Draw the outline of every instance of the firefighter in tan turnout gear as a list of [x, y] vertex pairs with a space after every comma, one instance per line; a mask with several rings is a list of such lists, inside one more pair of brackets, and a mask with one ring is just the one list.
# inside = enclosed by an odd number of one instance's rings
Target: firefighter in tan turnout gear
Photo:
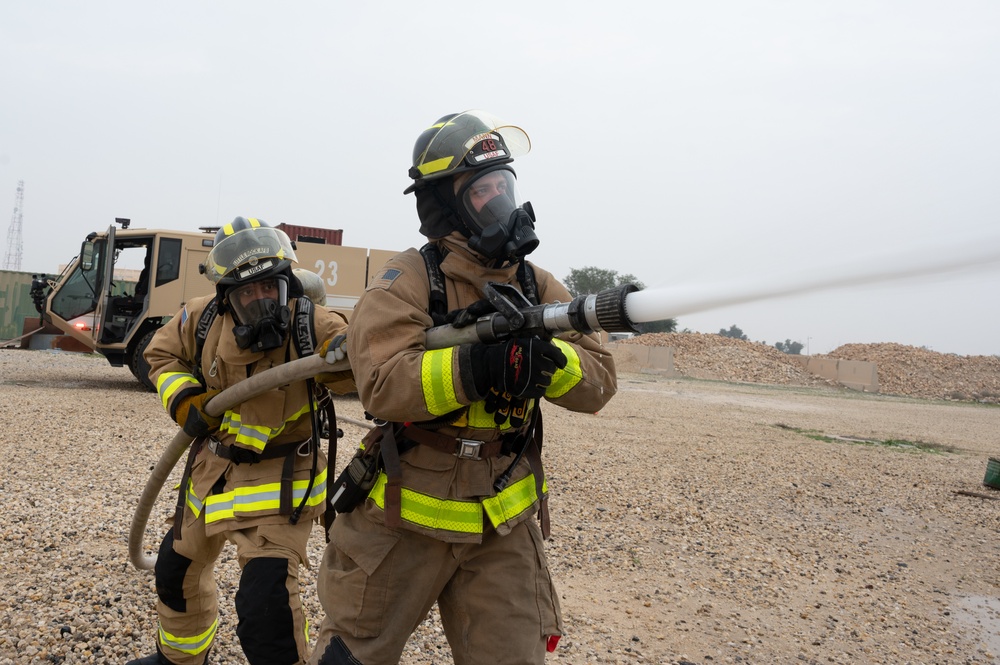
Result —
[[461, 326], [492, 310], [483, 296], [488, 282], [513, 285], [534, 303], [570, 302], [572, 296], [552, 275], [524, 259], [538, 244], [531, 205], [520, 201], [511, 162], [530, 148], [526, 133], [480, 110], [444, 116], [417, 138], [410, 174], [422, 233], [430, 243], [395, 256], [377, 273], [353, 311], [347, 345], [362, 404], [376, 424], [351, 463], [371, 471], [371, 487], [361, 481], [355, 508], [341, 499], [319, 575], [319, 596], [326, 613], [311, 662], [326, 665], [397, 663], [409, 636], [437, 602], [455, 662], [461, 665], [542, 663], [564, 630], [542, 545], [548, 529], [545, 481], [541, 464], [541, 400], [590, 415], [603, 407], [617, 391], [614, 365], [598, 334], [567, 333], [554, 339], [516, 338], [497, 344], [471, 343], [432, 351], [425, 347], [426, 330], [446, 322]]
[[[217, 589], [213, 570], [225, 542], [234, 543], [242, 572], [235, 602], [238, 621], [236, 633], [251, 665], [303, 664], [307, 658], [307, 628], [301, 606], [298, 571], [307, 561], [306, 547], [313, 521], [325, 511], [328, 461], [319, 446], [317, 417], [329, 395], [311, 381], [298, 381], [251, 398], [216, 418], [205, 412], [205, 404], [217, 393], [269, 368], [314, 353], [343, 359], [342, 340], [347, 325], [342, 316], [303, 297], [302, 286], [290, 267], [296, 257], [286, 234], [256, 219], [239, 217], [219, 230], [203, 268], [217, 288], [216, 295], [193, 299], [155, 335], [145, 354], [160, 398], [169, 415], [194, 439], [184, 471], [174, 526], [162, 541], [155, 566], [158, 620], [156, 654], [132, 661], [129, 665], [206, 664], [218, 627]], [[354, 390], [349, 372], [316, 376], [336, 393]]]

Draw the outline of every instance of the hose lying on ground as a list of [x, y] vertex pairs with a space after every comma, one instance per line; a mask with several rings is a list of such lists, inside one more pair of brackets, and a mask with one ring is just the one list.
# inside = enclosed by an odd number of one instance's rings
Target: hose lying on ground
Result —
[[8, 340], [0, 341], [0, 347], [4, 347], [10, 344], [21, 340], [40, 331], [44, 330], [44, 325], [30, 332], [21, 335], [21, 336], [13, 338]]
[[[329, 365], [323, 357], [312, 355], [280, 365], [245, 380], [219, 393], [206, 404], [206, 410], [210, 415], [219, 416], [235, 406], [266, 391], [326, 372], [350, 371], [349, 360], [343, 360]], [[138, 502], [131, 524], [128, 540], [129, 559], [137, 570], [149, 570], [155, 566], [156, 555], [146, 555], [143, 551], [143, 538], [150, 514], [158, 496], [173, 469], [191, 443], [193, 438], [181, 430], [168, 445], [153, 468]]]

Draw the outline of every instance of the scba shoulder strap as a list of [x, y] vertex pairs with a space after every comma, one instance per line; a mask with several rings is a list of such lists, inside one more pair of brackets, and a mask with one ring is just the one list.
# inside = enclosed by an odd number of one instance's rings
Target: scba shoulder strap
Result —
[[[445, 324], [445, 318], [449, 311], [445, 286], [445, 280], [440, 267], [443, 257], [439, 247], [432, 243], [427, 243], [419, 250], [424, 260], [430, 285], [429, 306], [429, 312], [436, 326]], [[524, 259], [519, 262], [516, 276], [524, 296], [534, 305], [539, 304], [538, 288], [533, 269]]]
[[[314, 325], [315, 306], [312, 301], [305, 297], [295, 298], [295, 312], [291, 326], [293, 332], [292, 338], [298, 357], [302, 358], [313, 354], [317, 346], [317, 342]], [[217, 298], [213, 298], [208, 304], [199, 319], [196, 330], [196, 345], [194, 363], [194, 373], [199, 382], [204, 384], [204, 377], [202, 371], [202, 360], [203, 350], [208, 334], [218, 315], [219, 311]]]

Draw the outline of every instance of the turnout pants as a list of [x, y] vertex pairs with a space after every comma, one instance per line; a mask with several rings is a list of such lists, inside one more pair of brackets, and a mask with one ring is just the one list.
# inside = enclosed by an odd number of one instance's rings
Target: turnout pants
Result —
[[207, 536], [203, 515], [195, 520], [187, 510], [180, 540], [175, 540], [172, 529], [162, 541], [155, 567], [155, 574], [159, 623], [157, 645], [161, 653], [175, 665], [202, 665], [214, 640], [218, 624], [217, 586], [214, 575], [215, 562], [227, 540], [236, 546], [239, 565], [242, 571], [235, 603], [238, 620], [237, 635], [250, 665], [293, 665], [304, 663], [308, 656], [307, 626], [301, 607], [298, 573], [299, 565], [307, 561], [306, 548], [312, 521], [304, 520], [297, 525], [283, 524], [265, 525]]
[[390, 529], [370, 521], [361, 509], [337, 516], [319, 573], [319, 597], [326, 614], [311, 661], [312, 665], [385, 665], [398, 663], [406, 641], [437, 601], [445, 631], [456, 665], [508, 665], [543, 664], [545, 657], [547, 636], [563, 634], [558, 603], [545, 558], [540, 529], [535, 519], [524, 520], [505, 537], [488, 528], [481, 544], [446, 543], [411, 531]]

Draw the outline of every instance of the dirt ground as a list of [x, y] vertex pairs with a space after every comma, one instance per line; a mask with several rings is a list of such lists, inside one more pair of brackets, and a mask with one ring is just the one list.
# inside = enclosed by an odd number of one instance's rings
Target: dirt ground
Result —
[[[996, 544], [1000, 493], [982, 485], [989, 456], [1000, 456], [1000, 406], [862, 394], [827, 386], [779, 386], [622, 374], [619, 393], [599, 415], [545, 408], [546, 456], [553, 529], [547, 552], [562, 604], [566, 632], [550, 663], [995, 663], [1000, 657], [1000, 556]], [[44, 351], [0, 350], [0, 448], [5, 470], [0, 477], [0, 663], [119, 663], [152, 650], [155, 627], [153, 576], [128, 564], [126, 541], [133, 508], [151, 467], [176, 430], [153, 394], [143, 392], [126, 369], [110, 367], [99, 357]], [[239, 572], [228, 548], [219, 566], [222, 625], [212, 663], [245, 663], [235, 638], [233, 600]], [[410, 665], [451, 662], [434, 615], [414, 634], [402, 662]], [[159, 499], [145, 539], [147, 551], [158, 544], [174, 499], [168, 492]], [[303, 576], [303, 599], [313, 627], [321, 620], [313, 569]], [[346, 423], [338, 469], [364, 430]], [[363, 414], [355, 397], [338, 400], [339, 413], [359, 420]], [[311, 541], [313, 562], [318, 562], [324, 542], [317, 528]]]

